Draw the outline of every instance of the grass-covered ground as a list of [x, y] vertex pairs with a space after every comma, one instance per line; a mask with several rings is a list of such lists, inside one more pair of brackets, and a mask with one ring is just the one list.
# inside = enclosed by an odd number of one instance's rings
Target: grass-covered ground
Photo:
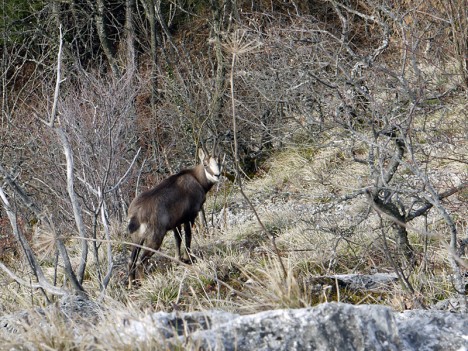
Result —
[[[356, 304], [370, 303], [387, 305], [397, 310], [412, 308], [416, 298], [428, 306], [454, 295], [446, 241], [446, 229], [437, 215], [428, 215], [429, 231], [438, 235], [428, 237], [416, 232], [410, 232], [410, 240], [416, 251], [417, 262], [411, 270], [407, 270], [407, 276], [416, 293], [408, 292], [396, 281], [376, 290], [354, 290], [329, 277], [342, 274], [369, 274], [394, 272], [392, 263], [388, 261], [378, 219], [364, 196], [337, 203], [336, 199], [366, 184], [367, 176], [365, 167], [355, 163], [342, 149], [292, 147], [273, 154], [256, 177], [244, 182], [245, 193], [253, 204], [263, 225], [258, 221], [235, 185], [225, 180], [212, 192], [206, 205], [207, 228], [198, 223], [192, 246], [198, 261], [191, 266], [180, 264], [172, 259], [175, 247], [172, 232], [167, 235], [161, 251], [164, 255], [155, 255], [140, 286], [128, 290], [126, 278], [128, 247], [121, 243], [129, 240], [121, 224], [114, 223], [112, 233], [115, 268], [110, 284], [104, 294], [100, 294], [92, 262], [88, 268], [89, 274], [84, 285], [93, 299], [106, 308], [103, 320], [85, 332], [84, 343], [92, 343], [91, 335], [106, 335], [105, 349], [125, 349], [110, 331], [117, 315], [140, 316], [153, 311], [199, 311], [218, 309], [240, 313], [250, 313], [269, 309], [305, 307], [328, 301], [338, 301]], [[73, 329], [51, 314], [48, 318], [53, 328], [32, 324], [20, 335], [29, 340], [32, 349], [84, 349], [74, 343]], [[41, 292], [16, 283], [1, 272], [2, 287], [0, 291], [2, 315], [47, 305]], [[451, 167], [442, 164], [438, 171], [448, 177], [462, 177], [465, 169], [455, 165]], [[54, 274], [50, 252], [41, 258], [47, 274]], [[466, 215], [466, 210], [459, 206], [458, 223], [461, 234], [465, 230], [462, 218]], [[17, 270], [27, 275], [27, 267], [19, 256], [14, 264]], [[263, 227], [273, 234], [281, 257], [275, 253], [270, 240]], [[5, 345], [17, 345], [14, 334], [4, 333]], [[390, 236], [387, 242], [391, 250], [395, 242]], [[466, 195], [459, 194], [456, 201], [463, 202]], [[137, 349], [151, 349], [151, 344]], [[460, 152], [467, 146], [460, 145]], [[414, 227], [424, 224], [418, 221]]]

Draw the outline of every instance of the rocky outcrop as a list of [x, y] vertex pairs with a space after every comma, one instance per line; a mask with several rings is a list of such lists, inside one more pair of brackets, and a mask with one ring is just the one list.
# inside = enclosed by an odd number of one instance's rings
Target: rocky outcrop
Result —
[[210, 311], [186, 313], [169, 313], [161, 312], [140, 316], [129, 317], [128, 312], [112, 309], [108, 314], [94, 303], [83, 298], [67, 297], [44, 309], [39, 309], [33, 312], [0, 317], [0, 340], [2, 334], [14, 339], [23, 338], [27, 330], [37, 325], [43, 333], [49, 325], [53, 336], [54, 328], [50, 323], [52, 319], [61, 316], [68, 327], [72, 329], [70, 344], [81, 345], [83, 340], [93, 341], [98, 347], [109, 344], [114, 350], [138, 349], [150, 345], [153, 349], [176, 350], [216, 350], [220, 351], [249, 350], [288, 350], [337, 350], [341, 351], [354, 350], [364, 351], [369, 350], [468, 351], [468, 315], [434, 310], [414, 310], [401, 313], [381, 305], [352, 305], [340, 303], [326, 303], [312, 308], [296, 309], [272, 310], [249, 315], [242, 315], [220, 311]]
[[128, 319], [118, 328], [122, 342], [126, 339], [143, 342], [148, 338], [158, 336], [166, 347], [203, 350], [369, 350], [468, 350], [468, 315], [437, 311], [409, 311], [400, 313], [383, 306], [373, 305], [363, 305], [359, 306], [337, 303], [328, 303], [312, 308], [267, 311], [250, 315], [241, 315], [218, 311], [189, 313], [155, 313], [139, 320]]

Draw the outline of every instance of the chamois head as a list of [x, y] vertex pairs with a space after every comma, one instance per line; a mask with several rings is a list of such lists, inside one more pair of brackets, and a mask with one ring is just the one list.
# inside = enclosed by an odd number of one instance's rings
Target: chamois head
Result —
[[200, 148], [198, 151], [198, 155], [202, 165], [203, 165], [205, 172], [205, 173], [207, 180], [213, 184], [219, 181], [220, 173], [220, 171], [217, 158], [216, 156], [212, 155], [211, 156], [202, 149], [204, 148]]

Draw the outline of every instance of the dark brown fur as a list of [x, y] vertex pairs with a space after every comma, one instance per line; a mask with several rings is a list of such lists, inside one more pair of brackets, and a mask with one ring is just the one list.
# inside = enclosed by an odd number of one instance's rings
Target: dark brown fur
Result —
[[[212, 187], [215, 181], [208, 179], [205, 173], [205, 167], [209, 167], [210, 157], [206, 157], [202, 151], [200, 157], [203, 162], [194, 168], [182, 171], [164, 180], [153, 189], [143, 192], [131, 202], [128, 212], [129, 223], [128, 227], [133, 243], [145, 246], [152, 250], [144, 249], [141, 259], [141, 264], [145, 263], [161, 245], [166, 232], [173, 229], [177, 247], [176, 257], [180, 260], [181, 232], [182, 223], [185, 229], [185, 246], [190, 258], [191, 228], [206, 198], [206, 194]], [[135, 280], [137, 262], [141, 247], [133, 246], [129, 266], [129, 283]], [[214, 174], [217, 178], [220, 174]]]

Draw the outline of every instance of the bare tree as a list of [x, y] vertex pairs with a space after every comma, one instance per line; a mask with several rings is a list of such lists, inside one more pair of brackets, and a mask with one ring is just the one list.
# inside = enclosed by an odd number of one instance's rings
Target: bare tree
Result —
[[[437, 74], [444, 75], [426, 67], [428, 63], [423, 54], [426, 26], [414, 23], [421, 20], [418, 9], [396, 8], [390, 9], [383, 4], [370, 0], [351, 5], [336, 1], [323, 2], [325, 17], [289, 16], [270, 18], [264, 26], [246, 28], [247, 38], [256, 38], [263, 43], [263, 50], [240, 57], [237, 63], [239, 74], [235, 77], [237, 89], [254, 90], [260, 98], [254, 102], [244, 99], [238, 102], [238, 114], [250, 117], [239, 120], [240, 140], [248, 140], [259, 145], [269, 138], [273, 144], [322, 143], [322, 147], [335, 148], [352, 159], [356, 163], [367, 167], [368, 176], [361, 188], [336, 196], [335, 204], [367, 196], [371, 206], [383, 219], [383, 230], [391, 230], [396, 243], [394, 248], [389, 247], [388, 257], [395, 262], [404, 286], [418, 298], [408, 278], [414, 271], [416, 256], [408, 235], [409, 223], [436, 210], [445, 221], [451, 235], [449, 255], [453, 272], [456, 294], [465, 304], [463, 279], [454, 253], [457, 249], [457, 233], [453, 218], [443, 201], [467, 187], [466, 179], [451, 185], [432, 177], [436, 150], [426, 142], [437, 144], [450, 154], [450, 147], [456, 148], [454, 141], [440, 139], [429, 124], [428, 116], [444, 106], [444, 98], [455, 92], [458, 83], [437, 87]], [[325, 135], [332, 133], [343, 140], [342, 146], [326, 144]], [[261, 117], [261, 109], [270, 111], [269, 125]], [[464, 162], [457, 150], [449, 157], [455, 162]], [[412, 15], [413, 22], [404, 19]], [[329, 211], [332, 205], [323, 208]], [[364, 213], [358, 219], [368, 216]]]
[[[88, 244], [92, 241], [97, 273], [101, 289], [105, 289], [109, 281], [113, 266], [113, 260], [109, 232], [109, 218], [117, 212], [127, 211], [122, 205], [122, 186], [139, 153], [128, 150], [127, 143], [130, 139], [133, 113], [133, 98], [136, 91], [132, 79], [118, 80], [110, 79], [109, 85], [103, 86], [96, 80], [90, 77], [79, 80], [71, 78], [70, 71], [63, 65], [62, 36], [60, 36], [58, 50], [54, 93], [44, 99], [44, 104], [41, 109], [51, 106], [48, 118], [42, 118], [39, 110], [33, 113], [43, 141], [30, 146], [32, 150], [26, 150], [25, 154], [32, 153], [34, 159], [33, 164], [41, 157], [42, 171], [28, 169], [29, 179], [22, 186], [18, 175], [13, 175], [4, 167], [0, 166], [0, 176], [9, 188], [2, 191], [2, 202], [11, 222], [13, 231], [41, 287], [54, 294], [64, 294], [66, 290], [53, 287], [44, 276], [33, 251], [16, 225], [15, 213], [7, 197], [16, 196], [19, 200], [19, 204], [33, 214], [42, 230], [52, 235], [65, 268], [65, 272], [71, 283], [73, 291], [80, 294], [87, 294], [82, 286], [88, 262]], [[78, 240], [81, 242], [81, 253], [76, 273], [70, 261], [70, 255], [62, 240], [71, 229], [68, 222], [71, 217], [74, 221]], [[107, 272], [103, 277], [98, 253], [101, 239], [107, 241]], [[12, 125], [10, 133], [17, 132], [17, 119], [22, 117], [18, 110], [12, 114]], [[9, 161], [13, 170], [15, 166], [15, 158], [9, 158], [6, 152], [2, 162]], [[102, 224], [103, 234], [97, 233]], [[12, 155], [19, 150], [13, 148]], [[74, 81], [69, 83], [64, 77]], [[35, 191], [25, 190], [26, 187]]]

